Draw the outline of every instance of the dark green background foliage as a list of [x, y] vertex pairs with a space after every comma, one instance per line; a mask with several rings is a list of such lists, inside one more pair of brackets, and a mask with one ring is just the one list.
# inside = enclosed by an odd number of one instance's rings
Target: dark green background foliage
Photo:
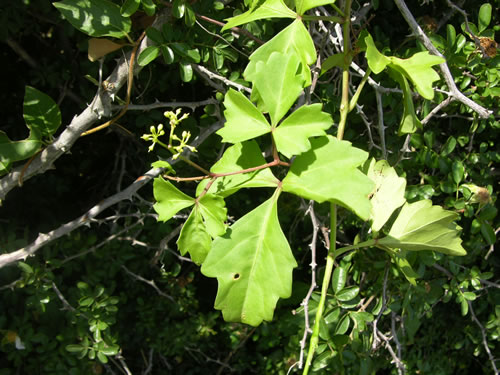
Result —
[[[99, 219], [43, 247], [33, 258], [0, 269], [0, 374], [85, 374], [120, 373], [123, 359], [133, 374], [285, 374], [299, 358], [305, 318], [300, 304], [310, 285], [309, 248], [312, 226], [306, 213], [307, 203], [289, 194], [280, 198], [280, 222], [299, 266], [294, 271], [293, 297], [279, 301], [273, 320], [255, 328], [242, 324], [224, 322], [219, 311], [212, 309], [218, 283], [200, 274], [198, 266], [178, 256], [175, 239], [186, 212], [165, 224], [156, 222], [151, 183], [133, 197], [107, 209]], [[382, 95], [388, 159], [408, 181], [407, 201], [429, 198], [446, 209], [459, 212], [466, 257], [449, 257], [428, 251], [411, 253], [407, 258], [418, 275], [417, 286], [411, 285], [384, 252], [363, 250], [345, 256], [339, 264], [348, 271], [347, 286], [360, 287], [354, 300], [337, 295], [331, 290], [320, 335], [320, 352], [312, 366], [320, 374], [398, 374], [384, 343], [372, 350], [372, 323], [343, 319], [373, 298], [364, 308], [376, 318], [384, 293], [388, 308], [377, 322], [380, 332], [391, 332], [391, 315], [400, 341], [402, 358], [409, 374], [492, 374], [492, 365], [484, 347], [485, 341], [494, 357], [500, 358], [500, 257], [495, 235], [500, 222], [497, 211], [500, 111], [500, 54], [486, 58], [463, 29], [463, 15], [451, 12], [445, 2], [427, 1], [409, 3], [414, 14], [448, 62], [458, 87], [476, 102], [493, 111], [489, 119], [482, 119], [456, 100], [412, 135], [404, 158], [400, 152], [406, 139], [397, 135], [403, 107], [401, 93], [390, 92]], [[129, 185], [165, 152], [149, 153], [140, 136], [162, 121], [164, 108], [148, 111], [129, 111], [118, 123], [133, 134], [129, 135], [116, 127], [82, 138], [45, 173], [30, 179], [9, 193], [0, 208], [0, 253], [12, 252], [33, 241], [40, 232], [45, 233], [86, 212], [93, 205]], [[14, 141], [28, 137], [22, 114], [25, 85], [32, 86], [52, 97], [61, 108], [63, 128], [93, 100], [97, 87], [86, 75], [98, 80], [99, 63], [87, 60], [87, 36], [73, 28], [48, 1], [1, 1], [0, 31], [2, 67], [1, 128]], [[176, 14], [182, 2], [143, 1], [130, 36], [136, 39], [144, 29], [139, 19], [149, 4], [157, 3], [157, 12], [167, 4], [178, 17], [170, 19], [167, 31], [154, 42], [174, 46], [172, 62], [161, 55], [134, 79], [133, 104], [149, 104], [155, 101], [197, 101], [222, 97], [195, 72], [189, 75], [190, 63], [197, 63], [235, 82], [245, 85], [242, 76], [250, 55], [260, 44], [244, 35], [221, 31], [218, 25], [197, 18], [202, 27], [192, 23], [192, 12], [220, 21], [244, 11], [246, 1], [191, 1], [182, 14]], [[391, 0], [376, 0], [363, 24], [384, 54], [406, 58], [423, 49]], [[339, 72], [334, 70], [320, 77], [313, 101], [320, 101], [338, 123], [340, 98]], [[227, 198], [230, 220], [236, 220], [269, 197], [267, 189], [251, 189]], [[492, 0], [492, 21], [485, 30], [477, 30], [479, 2], [462, 0], [472, 31], [498, 41], [500, 2]], [[368, 142], [367, 127], [355, 110], [349, 116], [345, 138], [380, 160], [382, 153]], [[339, 209], [339, 242], [351, 243], [370, 229], [346, 210]], [[196, 109], [182, 125], [195, 135], [218, 120], [214, 105]], [[265, 20], [248, 23], [244, 28], [265, 42], [288, 24], [287, 20]], [[213, 134], [198, 150], [195, 160], [208, 169], [220, 156], [221, 138]], [[371, 123], [377, 124], [377, 105], [373, 88], [366, 87], [359, 102]], [[415, 96], [415, 107], [421, 120], [447, 96], [439, 91], [431, 102]], [[462, 184], [473, 184], [487, 189], [485, 205], [471, 202], [471, 192]], [[123, 53], [120, 49], [104, 59], [103, 77], [110, 73]], [[395, 81], [386, 73], [371, 76], [386, 87], [396, 87]], [[317, 258], [320, 281], [326, 250], [319, 245]], [[316, 205], [317, 216], [327, 225], [328, 206]], [[178, 176], [192, 176], [193, 170], [180, 163], [175, 166]], [[195, 184], [181, 183], [182, 190], [194, 197]], [[12, 340], [17, 334], [26, 348], [19, 351]], [[309, 304], [312, 319], [318, 301], [315, 295]], [[366, 69], [362, 53], [353, 60]], [[380, 144], [379, 134], [373, 125], [374, 144]], [[446, 90], [443, 80], [433, 86]], [[358, 35], [361, 25], [354, 25], [354, 35]], [[362, 4], [354, 1], [354, 11]]]

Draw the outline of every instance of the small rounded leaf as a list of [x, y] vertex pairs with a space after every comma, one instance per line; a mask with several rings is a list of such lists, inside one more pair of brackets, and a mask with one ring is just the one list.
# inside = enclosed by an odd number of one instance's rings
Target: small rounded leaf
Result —
[[352, 286], [343, 289], [337, 293], [336, 294], [336, 298], [340, 301], [344, 302], [349, 301], [353, 299], [358, 295], [359, 291], [359, 287], [357, 286]]
[[154, 60], [159, 54], [160, 50], [158, 46], [149, 46], [142, 51], [138, 58], [138, 64], [142, 66], [144, 66], [148, 64]]

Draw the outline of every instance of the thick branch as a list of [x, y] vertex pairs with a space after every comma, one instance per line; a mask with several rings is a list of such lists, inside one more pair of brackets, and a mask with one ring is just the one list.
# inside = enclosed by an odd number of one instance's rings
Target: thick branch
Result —
[[[467, 97], [457, 88], [452, 75], [446, 62], [439, 65], [444, 77], [446, 83], [449, 88], [451, 95], [463, 104], [467, 106], [479, 114], [483, 118], [488, 118], [492, 113], [492, 111], [486, 109]], [[403, 0], [394, 0], [400, 11], [413, 32], [422, 42], [427, 49], [433, 54], [442, 57], [443, 56], [432, 43], [431, 41], [423, 31], [408, 8]]]
[[[154, 178], [158, 176], [164, 170], [160, 168], [153, 168], [138, 178], [130, 185], [125, 189], [105, 199], [94, 206], [83, 215], [45, 234], [41, 232], [36, 239], [32, 243], [25, 247], [10, 253], [0, 255], [0, 268], [20, 260], [32, 255], [43, 246], [69, 233], [83, 225], [87, 224], [99, 214], [106, 209], [124, 200], [129, 199], [141, 188]], [[209, 135], [213, 133], [221, 127], [221, 122], [217, 122], [200, 134], [193, 142], [192, 146], [196, 147], [200, 145]], [[169, 159], [168, 162], [172, 165], [180, 160]]]
[[[106, 80], [108, 89], [104, 90], [99, 90], [99, 94], [83, 112], [73, 118], [71, 122], [55, 141], [46, 148], [34, 158], [27, 168], [22, 165], [14, 169], [7, 175], [0, 180], [0, 201], [6, 198], [7, 193], [18, 185], [21, 178], [25, 181], [38, 174], [42, 174], [49, 169], [53, 169], [54, 162], [65, 153], [69, 151], [80, 135], [98, 121], [102, 115], [107, 116], [111, 116], [111, 105], [112, 99], [127, 81], [130, 53], [118, 60], [117, 67]], [[157, 18], [154, 24], [156, 28], [160, 27], [167, 19], [167, 13], [163, 12]], [[148, 38], [145, 38], [140, 45], [137, 55], [152, 43]], [[136, 65], [135, 73], [139, 72], [141, 67]]]

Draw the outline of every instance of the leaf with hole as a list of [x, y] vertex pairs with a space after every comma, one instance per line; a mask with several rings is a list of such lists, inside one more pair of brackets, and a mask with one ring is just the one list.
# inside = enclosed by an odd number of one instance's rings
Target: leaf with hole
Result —
[[123, 16], [119, 6], [107, 0], [64, 0], [53, 4], [70, 23], [81, 32], [93, 37], [97, 37], [108, 36], [118, 38], [125, 37], [131, 30], [131, 22], [130, 18]]
[[463, 249], [459, 235], [460, 227], [454, 222], [460, 217], [454, 212], [445, 210], [439, 206], [433, 206], [431, 200], [422, 200], [411, 204], [407, 203], [402, 208], [387, 237], [377, 240], [378, 244], [394, 249], [400, 248], [400, 249], [413, 251], [426, 250], [431, 250], [450, 255], [461, 256], [466, 255], [466, 251]]
[[350, 142], [338, 140], [331, 136], [323, 136], [311, 140], [312, 149], [296, 157], [287, 175], [283, 181], [283, 190], [292, 193], [307, 199], [312, 199], [320, 203], [327, 201], [333, 202], [346, 207], [351, 210], [364, 220], [368, 220], [371, 214], [371, 204], [368, 196], [373, 192], [374, 183], [357, 168], [366, 161], [368, 154], [363, 150], [353, 147]]
[[255, 326], [259, 325], [263, 320], [271, 321], [278, 298], [288, 298], [291, 294], [293, 268], [297, 265], [285, 236], [282, 231], [278, 220], [277, 209], [277, 202], [280, 191], [278, 188], [272, 197], [253, 210], [248, 213], [229, 227], [224, 235], [215, 239], [211, 249], [201, 268], [201, 272], [208, 277], [216, 277], [219, 284], [215, 305], [216, 309], [221, 310], [226, 321], [246, 323]]

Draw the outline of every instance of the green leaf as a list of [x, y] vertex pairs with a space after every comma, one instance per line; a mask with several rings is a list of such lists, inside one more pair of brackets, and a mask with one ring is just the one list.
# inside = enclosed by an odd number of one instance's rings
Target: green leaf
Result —
[[142, 0], [126, 0], [123, 4], [120, 9], [120, 12], [123, 17], [129, 17], [136, 12], [140, 5], [141, 1]]
[[198, 202], [199, 209], [204, 221], [207, 231], [211, 236], [213, 238], [224, 234], [226, 230], [226, 225], [224, 224], [226, 220], [227, 215], [227, 211], [224, 200], [222, 197], [210, 194], [205, 194]]
[[[419, 129], [423, 129], [422, 125], [420, 121], [416, 115], [413, 102], [412, 92], [407, 80], [404, 75], [404, 74], [399, 71], [399, 69], [391, 69], [393, 78], [397, 81], [402, 89], [403, 93], [403, 114], [398, 131], [399, 135], [415, 133]], [[388, 65], [391, 67], [393, 65]]]
[[432, 250], [450, 255], [461, 256], [466, 255], [466, 251], [463, 249], [459, 235], [460, 227], [454, 222], [459, 216], [455, 212], [447, 211], [438, 206], [432, 206], [431, 200], [423, 200], [410, 204], [406, 203], [403, 207], [392, 227], [387, 237], [378, 240], [378, 244], [386, 246], [394, 249], [399, 248], [405, 250], [415, 251], [424, 250]]
[[[254, 140], [242, 143], [238, 143], [228, 148], [224, 153], [221, 159], [216, 162], [212, 167], [210, 171], [218, 174], [235, 172], [251, 168], [265, 164], [266, 162], [259, 147]], [[241, 173], [218, 178], [211, 186], [207, 193], [220, 195], [224, 197], [228, 196], [236, 192], [242, 188], [259, 187], [277, 187], [280, 181], [275, 177], [269, 168], [246, 173]], [[204, 180], [198, 185], [196, 193], [198, 197], [209, 182], [207, 180]]]
[[292, 285], [292, 271], [297, 265], [285, 236], [282, 231], [278, 220], [277, 209], [277, 202], [280, 191], [278, 188], [271, 198], [241, 218], [228, 229], [225, 235], [214, 240], [212, 248], [202, 266], [201, 270], [204, 275], [217, 278], [219, 286], [214, 308], [221, 310], [226, 321], [241, 322], [256, 326], [264, 320], [271, 321], [278, 298], [290, 298]]
[[105, 354], [99, 351], [98, 353], [97, 351], [97, 357], [101, 363], [106, 364], [108, 361], [108, 359]]
[[394, 262], [398, 267], [405, 277], [411, 284], [415, 286], [417, 285], [416, 280], [420, 276], [414, 271], [406, 257], [406, 251], [401, 250], [399, 251], [389, 252]]
[[481, 233], [483, 237], [489, 245], [491, 245], [495, 244], [496, 240], [496, 235], [494, 230], [492, 226], [486, 222], [481, 220], [481, 225], [480, 227]]
[[175, 170], [173, 168], [167, 161], [163, 160], [158, 160], [152, 163], [151, 162], [151, 167], [156, 168], [162, 168], [166, 169], [168, 173], [175, 174]]
[[175, 53], [181, 56], [190, 62], [197, 63], [199, 63], [201, 58], [200, 55], [199, 50], [197, 49], [190, 48], [189, 44], [183, 43], [173, 43], [172, 42], [171, 47]]
[[172, 13], [174, 17], [179, 19], [183, 17], [184, 16], [185, 8], [185, 4], [184, 0], [174, 0], [173, 4], [172, 5]]
[[335, 329], [334, 332], [335, 335], [342, 335], [346, 333], [349, 328], [350, 323], [349, 314], [347, 313], [345, 314], [344, 314], [337, 324]]
[[284, 0], [267, 0], [257, 8], [252, 8], [246, 12], [234, 17], [227, 19], [227, 24], [221, 29], [224, 31], [233, 27], [246, 23], [261, 19], [274, 18], [296, 18], [297, 14], [287, 7], [283, 1]]
[[40, 91], [30, 86], [26, 86], [23, 107], [23, 117], [29, 129], [33, 129], [34, 128], [44, 136], [48, 137], [54, 134], [61, 124], [61, 113], [56, 103], [52, 98]]
[[322, 63], [321, 70], [321, 75], [325, 73], [327, 71], [335, 67], [342, 67], [344, 63], [344, 55], [343, 53], [339, 53], [330, 56]]
[[107, 0], [64, 0], [53, 4], [72, 25], [80, 31], [94, 37], [108, 36], [118, 38], [124, 37], [131, 31], [131, 20], [121, 14], [119, 6]]
[[374, 185], [372, 181], [357, 168], [367, 159], [368, 155], [365, 151], [352, 147], [350, 142], [338, 140], [330, 136], [311, 139], [312, 149], [296, 157], [289, 172], [283, 181], [283, 189], [307, 199], [312, 199], [320, 203], [326, 201], [337, 203], [353, 211], [364, 220], [368, 220], [370, 216], [371, 204], [368, 197], [373, 190]]
[[21, 261], [20, 261], [16, 263], [18, 264], [17, 265], [24, 273], [28, 274], [32, 274], [34, 272], [32, 267], [26, 263]]
[[301, 74], [305, 82], [304, 87], [310, 85], [311, 81], [311, 76], [309, 66], [316, 61], [316, 50], [310, 34], [301, 21], [297, 19], [291, 24], [262, 46], [257, 49], [250, 57], [250, 61], [244, 72], [244, 76], [247, 81], [253, 81], [258, 73], [257, 64], [261, 61], [265, 63], [273, 52], [279, 52], [286, 55], [293, 54], [299, 56], [301, 63]]
[[265, 104], [266, 109], [269, 111], [272, 125], [276, 126], [278, 123], [288, 111], [299, 96], [302, 89], [303, 79], [300, 74], [297, 76], [297, 70], [300, 63], [299, 57], [294, 54], [283, 54], [279, 52], [273, 52], [267, 61], [259, 61], [257, 64], [257, 73], [254, 78], [253, 82]]
[[163, 45], [161, 46], [160, 47], [161, 51], [166, 64], [171, 64], [174, 60], [175, 56], [173, 50], [168, 46]]
[[157, 58], [160, 52], [160, 47], [155, 45], [156, 46], [150, 46], [144, 49], [140, 54], [137, 61], [139, 65], [144, 66], [145, 66]]
[[383, 71], [390, 62], [389, 58], [385, 56], [379, 52], [371, 35], [367, 33], [363, 40], [366, 46], [366, 58], [369, 66], [372, 71], [376, 74], [378, 74]]
[[161, 44], [165, 42], [164, 37], [161, 31], [153, 27], [148, 27], [146, 30], [146, 36], [153, 41], [158, 44]]
[[485, 4], [482, 4], [479, 11], [478, 20], [478, 24], [479, 32], [481, 32], [485, 30], [489, 25], [491, 21], [492, 5], [488, 3], [483, 3]]
[[477, 295], [473, 292], [463, 292], [462, 294], [465, 299], [469, 301], [474, 301], [477, 297]]
[[171, 183], [165, 180], [161, 177], [159, 177], [154, 180], [153, 187], [154, 197], [157, 202], [153, 207], [159, 216], [157, 221], [167, 221], [175, 215], [178, 211], [191, 206], [195, 203], [195, 199], [192, 198], [183, 193], [179, 190]]
[[191, 5], [187, 4], [186, 3], [185, 15], [184, 19], [186, 26], [191, 27], [196, 23], [196, 15], [193, 9], [192, 9]]
[[224, 102], [226, 109], [224, 113], [226, 120], [224, 127], [216, 132], [222, 137], [223, 142], [236, 143], [251, 139], [270, 132], [271, 128], [263, 114], [241, 93], [231, 89], [226, 94]]
[[321, 111], [322, 105], [318, 103], [307, 106], [302, 106], [285, 119], [273, 133], [273, 137], [278, 151], [289, 158], [294, 155], [300, 154], [309, 150], [311, 147], [309, 137], [326, 135], [325, 131], [333, 124], [333, 120], [329, 114]]
[[142, 6], [143, 9], [148, 16], [152, 16], [155, 14], [156, 10], [156, 4], [152, 1], [154, 0], [141, 0]]
[[28, 138], [20, 141], [11, 141], [3, 131], [0, 131], [0, 161], [4, 169], [8, 169], [11, 163], [29, 158], [38, 152], [41, 146], [40, 133], [33, 128]]
[[79, 353], [86, 349], [82, 346], [77, 344], [71, 344], [69, 345], [68, 345], [64, 348], [69, 352], [75, 353]]
[[331, 282], [334, 293], [337, 293], [344, 288], [346, 282], [347, 276], [347, 271], [344, 267], [338, 266], [337, 266], [334, 271], [332, 276], [332, 280]]
[[464, 176], [464, 167], [462, 163], [458, 160], [457, 160], [453, 162], [452, 167], [452, 176], [454, 181], [458, 186], [462, 180]]
[[115, 344], [111, 345], [107, 345], [104, 341], [100, 341], [98, 347], [99, 351], [103, 353], [104, 355], [109, 356], [113, 356], [119, 353], [120, 348], [119, 346]]
[[180, 69], [180, 73], [181, 79], [183, 82], [189, 82], [192, 80], [193, 76], [193, 70], [191, 64], [189, 63], [180, 62], [179, 65]]
[[333, 3], [336, 1], [334, 0], [296, 0], [295, 2], [296, 6], [296, 10], [299, 15], [303, 15], [307, 10], [320, 6]]
[[206, 227], [204, 223], [198, 206], [195, 206], [182, 228], [177, 243], [178, 248], [182, 256], [189, 252], [192, 260], [198, 265], [202, 264], [210, 250], [212, 240], [206, 229]]
[[406, 200], [404, 196], [406, 185], [406, 180], [398, 176], [394, 168], [389, 165], [387, 161], [383, 160], [376, 162], [375, 159], [371, 159], [367, 175], [375, 184], [375, 191], [371, 199], [372, 209], [372, 230], [378, 232], [391, 216], [394, 211], [405, 203]]
[[359, 293], [359, 289], [360, 290], [358, 286], [351, 286], [343, 289], [336, 293], [335, 296], [339, 301], [345, 302], [350, 301], [356, 297]]

